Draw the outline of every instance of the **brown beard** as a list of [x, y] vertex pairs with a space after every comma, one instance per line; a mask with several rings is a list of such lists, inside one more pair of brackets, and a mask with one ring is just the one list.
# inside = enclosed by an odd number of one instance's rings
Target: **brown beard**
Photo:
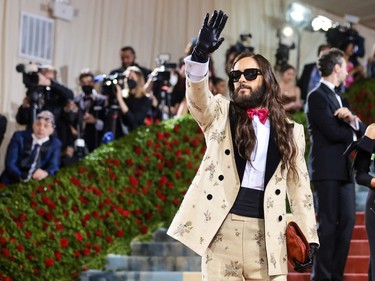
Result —
[[[245, 84], [240, 84], [240, 86], [234, 90], [234, 94], [233, 101], [235, 105], [239, 107], [244, 109], [260, 107], [263, 103], [265, 98], [266, 89], [264, 84], [258, 87], [253, 89], [252, 87], [244, 85]], [[247, 89], [250, 91], [250, 95], [239, 95], [238, 92], [242, 89]]]

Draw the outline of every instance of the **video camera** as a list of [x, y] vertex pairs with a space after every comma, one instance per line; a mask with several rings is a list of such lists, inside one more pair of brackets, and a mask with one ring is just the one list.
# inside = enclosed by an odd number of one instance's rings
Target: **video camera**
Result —
[[361, 37], [357, 31], [349, 26], [344, 26], [338, 25], [329, 29], [326, 33], [327, 43], [328, 43], [334, 47], [341, 49], [349, 42], [351, 42], [355, 45], [359, 44], [361, 40]]
[[116, 100], [116, 85], [119, 85], [123, 90], [124, 86], [125, 76], [123, 73], [114, 73], [116, 74], [109, 75], [101, 74], [99, 79], [97, 75], [95, 78], [95, 82], [102, 82], [101, 93], [106, 96], [107, 96], [110, 102]]
[[157, 64], [160, 67], [157, 73], [158, 74], [153, 77], [153, 81], [163, 82], [167, 82], [170, 80], [171, 72], [172, 70], [176, 70], [177, 68], [177, 64], [175, 63], [170, 63], [170, 54], [166, 53], [161, 53], [155, 60]]
[[39, 78], [38, 74], [43, 68], [41, 64], [30, 63], [26, 65], [21, 63], [16, 66], [16, 71], [22, 74], [23, 80], [22, 78], [23, 83], [27, 89], [26, 94], [30, 99], [30, 103], [38, 103], [40, 98], [44, 98], [45, 99], [49, 97], [50, 87], [40, 86], [39, 83]]

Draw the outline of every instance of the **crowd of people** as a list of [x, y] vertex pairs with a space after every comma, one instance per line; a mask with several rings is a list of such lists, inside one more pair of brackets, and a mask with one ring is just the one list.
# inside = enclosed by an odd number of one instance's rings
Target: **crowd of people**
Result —
[[[374, 178], [369, 173], [374, 146], [374, 124], [367, 127], [350, 109], [348, 102], [342, 94], [354, 82], [366, 76], [364, 68], [354, 60], [355, 43], [350, 40], [336, 47], [326, 44], [319, 45], [317, 61], [305, 65], [298, 80], [295, 66], [286, 63], [274, 68], [269, 61], [251, 48], [236, 44], [227, 49], [225, 68], [228, 77], [216, 77], [211, 54], [219, 48], [224, 39], [219, 37], [228, 18], [222, 11], [215, 11], [210, 20], [208, 13], [199, 34], [186, 50], [185, 56], [176, 66], [165, 62], [153, 70], [137, 65], [135, 50], [128, 45], [120, 50], [121, 67], [101, 79], [100, 88], [97, 83], [98, 78], [88, 69], [82, 70], [78, 77], [81, 89], [77, 95], [56, 80], [56, 70], [51, 66], [39, 66], [37, 84], [33, 87], [28, 86], [27, 93], [15, 116], [18, 124], [25, 126], [25, 130], [14, 132], [6, 150], [5, 167], [0, 178], [1, 183], [8, 184], [42, 179], [55, 174], [59, 168], [78, 161], [104, 143], [117, 139], [142, 126], [175, 117], [190, 112], [200, 125], [207, 139], [207, 156], [202, 161], [201, 167], [167, 233], [202, 255], [202, 280], [221, 280], [225, 276], [262, 280], [286, 280], [287, 269], [286, 246], [284, 236], [286, 224], [286, 193], [290, 201], [290, 207], [310, 245], [310, 251], [305, 261], [295, 261], [294, 268], [300, 272], [312, 267], [311, 281], [342, 281], [355, 219], [355, 190], [347, 147], [358, 150], [354, 166], [357, 182], [374, 190]], [[374, 281], [375, 248], [373, 239], [375, 219], [369, 219], [374, 205], [374, 193], [370, 191], [366, 212], [366, 226], [369, 234], [371, 259], [369, 270], [369, 280]], [[290, 116], [298, 112], [305, 112], [310, 142], [308, 165], [304, 157], [305, 141], [303, 127], [291, 120]], [[7, 119], [0, 114], [0, 145], [7, 127]], [[368, 60], [367, 77], [374, 76], [374, 53]], [[257, 253], [249, 256], [243, 253]]]

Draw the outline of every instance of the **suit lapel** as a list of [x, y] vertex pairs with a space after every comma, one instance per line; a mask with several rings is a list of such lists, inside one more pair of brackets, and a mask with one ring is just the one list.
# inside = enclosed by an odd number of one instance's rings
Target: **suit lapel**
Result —
[[332, 106], [333, 110], [334, 111], [341, 107], [336, 97], [336, 94], [326, 85], [322, 83], [320, 84], [322, 91], [326, 94], [329, 101]]
[[268, 148], [267, 155], [266, 168], [265, 173], [264, 186], [266, 187], [270, 179], [271, 178], [280, 162], [281, 158], [280, 152], [276, 144], [274, 131], [271, 124], [270, 129], [270, 134]]
[[236, 131], [237, 119], [232, 101], [230, 104], [230, 108], [229, 113], [231, 131], [232, 137], [232, 141], [237, 169], [240, 182], [242, 182], [244, 172], [246, 164], [246, 159], [242, 158], [239, 154], [235, 141]]

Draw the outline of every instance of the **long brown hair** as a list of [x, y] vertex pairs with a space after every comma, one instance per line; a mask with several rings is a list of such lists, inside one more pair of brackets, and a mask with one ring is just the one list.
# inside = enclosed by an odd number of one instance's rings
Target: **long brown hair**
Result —
[[[281, 167], [283, 171], [287, 168], [292, 170], [293, 178], [298, 179], [296, 167], [297, 146], [293, 137], [293, 124], [288, 122], [286, 113], [282, 105], [281, 98], [280, 88], [271, 65], [268, 60], [261, 55], [248, 52], [244, 52], [237, 56], [233, 63], [232, 68], [240, 60], [246, 57], [253, 58], [259, 66], [263, 77], [263, 87], [265, 90], [265, 94], [262, 106], [268, 108], [271, 128], [274, 132], [275, 140], [281, 155]], [[235, 112], [237, 119], [237, 123], [235, 140], [240, 156], [251, 162], [251, 154], [254, 149], [256, 141], [256, 138], [251, 119], [248, 116], [245, 109], [235, 105]], [[233, 101], [235, 93], [233, 80], [229, 79], [228, 84], [230, 95]]]

